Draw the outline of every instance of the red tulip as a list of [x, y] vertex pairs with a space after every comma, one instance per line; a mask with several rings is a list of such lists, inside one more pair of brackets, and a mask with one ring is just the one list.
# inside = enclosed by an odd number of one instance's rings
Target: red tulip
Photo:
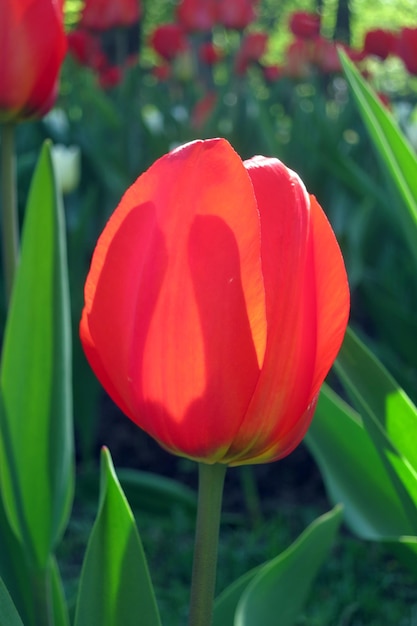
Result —
[[191, 127], [196, 130], [199, 130], [204, 127], [204, 126], [212, 114], [217, 104], [218, 100], [218, 94], [215, 90], [207, 93], [197, 102], [192, 111], [191, 116]]
[[363, 49], [365, 53], [370, 55], [374, 55], [384, 60], [395, 50], [396, 35], [390, 31], [379, 29], [373, 29], [375, 30], [368, 31], [365, 36]]
[[290, 16], [289, 27], [291, 31], [294, 35], [303, 39], [310, 39], [314, 38], [320, 34], [321, 22], [321, 16], [315, 13], [300, 11], [296, 11]]
[[288, 76], [292, 78], [298, 79], [307, 77], [311, 72], [314, 59], [314, 52], [315, 46], [312, 42], [305, 39], [295, 38], [288, 46], [285, 52], [285, 60], [284, 73]]
[[284, 68], [279, 65], [270, 65], [266, 66], [263, 66], [262, 69], [263, 74], [266, 81], [272, 83], [280, 79], [284, 74]]
[[196, 31], [210, 31], [216, 23], [217, 11], [216, 0], [181, 0], [177, 10], [177, 17], [178, 21], [186, 30], [191, 32]]
[[86, 30], [78, 29], [69, 33], [67, 37], [69, 53], [81, 64], [91, 68], [97, 71], [101, 71], [108, 66], [108, 60], [102, 49], [99, 37]]
[[266, 53], [268, 42], [268, 35], [263, 32], [249, 32], [242, 38], [241, 45], [236, 55], [234, 67], [235, 71], [239, 76], [245, 73], [250, 63], [256, 62]]
[[162, 24], [153, 31], [150, 38], [150, 43], [154, 50], [164, 59], [168, 61], [173, 60], [179, 53], [183, 52], [188, 48], [188, 44], [185, 33], [181, 26], [177, 24]]
[[81, 17], [80, 26], [94, 30], [106, 30], [112, 28], [131, 25], [136, 23], [139, 19], [141, 15], [141, 5], [140, 0], [85, 0], [85, 2]]
[[98, 79], [99, 84], [101, 88], [106, 90], [114, 87], [121, 83], [123, 77], [123, 73], [119, 66], [112, 66], [110, 65], [105, 67], [99, 72]]
[[396, 52], [404, 63], [409, 73], [417, 76], [417, 28], [404, 27], [401, 31], [398, 37], [396, 47]]
[[[322, 37], [318, 37], [313, 41], [312, 54], [312, 60], [321, 72], [326, 74], [336, 73], [341, 71], [341, 62], [338, 53], [337, 42]], [[344, 52], [347, 52], [346, 47]]]
[[61, 5], [53, 0], [3, 0], [1, 7], [0, 26], [0, 45], [1, 53], [0, 76], [0, 121], [18, 120], [41, 116], [47, 112], [53, 105], [57, 90], [58, 75], [66, 50], [66, 40], [63, 27], [62, 10]]
[[223, 54], [222, 50], [215, 45], [210, 41], [201, 44], [198, 51], [199, 57], [204, 64], [211, 65], [215, 65], [223, 59]]
[[255, 5], [258, 3], [253, 0], [231, 0], [223, 1], [219, 0], [217, 7], [217, 21], [227, 28], [241, 30], [245, 28], [255, 20], [256, 16]]
[[85, 288], [85, 302], [80, 329], [82, 345], [93, 370], [114, 401], [137, 424], [171, 452], [208, 463], [238, 464], [267, 462], [284, 457], [299, 444], [310, 424], [321, 385], [340, 348], [348, 318], [349, 296], [345, 267], [333, 231], [315, 198], [308, 195], [299, 177], [275, 158], [255, 157], [243, 163], [225, 139], [191, 142], [162, 157], [128, 189], [97, 243]]

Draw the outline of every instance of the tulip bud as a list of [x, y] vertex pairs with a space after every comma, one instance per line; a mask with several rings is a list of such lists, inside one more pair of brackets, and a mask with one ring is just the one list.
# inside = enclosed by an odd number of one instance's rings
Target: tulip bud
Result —
[[67, 194], [75, 190], [79, 185], [81, 173], [81, 155], [79, 147], [74, 145], [68, 147], [60, 144], [56, 144], [52, 146], [51, 154], [57, 185], [63, 194]]
[[312, 419], [320, 387], [339, 350], [347, 323], [349, 308], [349, 290], [342, 256], [330, 225], [315, 198], [308, 195], [299, 177], [276, 158], [255, 157], [243, 162], [225, 139], [189, 142], [161, 158], [131, 186], [107, 224], [97, 244], [85, 288], [85, 301], [80, 328], [81, 340], [90, 365], [109, 394], [126, 415], [170, 452], [203, 462], [233, 465], [268, 462], [284, 457], [300, 443]]
[[57, 83], [59, 70], [66, 51], [66, 41], [63, 25], [62, 8], [57, 0], [4, 0], [2, 4], [0, 24], [0, 46], [2, 58], [0, 66], [0, 122], [17, 121], [42, 116], [53, 106], [57, 91]]

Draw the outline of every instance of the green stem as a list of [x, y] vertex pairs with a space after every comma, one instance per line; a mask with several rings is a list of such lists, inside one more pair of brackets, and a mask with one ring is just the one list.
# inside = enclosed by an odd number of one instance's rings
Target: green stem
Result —
[[218, 544], [223, 488], [226, 466], [219, 464], [210, 465], [199, 463], [199, 488], [194, 557], [190, 601], [189, 626], [211, 626], [216, 576]]
[[2, 125], [1, 142], [1, 161], [0, 165], [1, 175], [1, 182], [2, 230], [3, 268], [7, 303], [10, 299], [17, 264], [18, 254], [18, 225], [17, 210], [16, 187], [16, 169], [14, 147], [14, 123], [6, 123]]
[[46, 567], [45, 570], [38, 570], [32, 573], [32, 586], [34, 602], [34, 610], [36, 618], [36, 626], [54, 626], [54, 620], [52, 602], [51, 575], [50, 568]]

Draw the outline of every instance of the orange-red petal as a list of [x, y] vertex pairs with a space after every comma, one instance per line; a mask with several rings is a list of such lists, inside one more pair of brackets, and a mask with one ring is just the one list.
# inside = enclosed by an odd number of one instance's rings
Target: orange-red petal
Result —
[[310, 199], [299, 177], [275, 159], [254, 159], [245, 163], [253, 183], [261, 218], [263, 268], [266, 294], [268, 327], [267, 346], [263, 368], [250, 406], [238, 434], [229, 451], [231, 464], [246, 462], [263, 462], [283, 457], [299, 444], [312, 418], [319, 388], [339, 349], [346, 326], [349, 306], [349, 298], [345, 268], [336, 239], [322, 210], [314, 198]]
[[86, 285], [86, 304], [81, 329], [92, 366], [100, 360], [101, 381], [115, 400], [132, 419], [167, 447], [193, 457], [214, 456], [229, 443], [251, 398], [263, 363], [266, 341], [265, 298], [261, 263], [259, 215], [251, 183], [241, 160], [225, 140], [213, 140], [188, 144], [160, 159], [128, 190], [99, 240]]

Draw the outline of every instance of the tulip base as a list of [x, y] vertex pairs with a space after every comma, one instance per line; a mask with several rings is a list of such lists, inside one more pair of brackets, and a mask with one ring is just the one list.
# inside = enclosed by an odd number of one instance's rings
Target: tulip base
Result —
[[211, 465], [199, 463], [199, 481], [198, 504], [191, 590], [189, 619], [188, 626], [210, 626], [212, 619], [217, 564], [218, 542], [224, 480], [227, 466], [220, 464]]

